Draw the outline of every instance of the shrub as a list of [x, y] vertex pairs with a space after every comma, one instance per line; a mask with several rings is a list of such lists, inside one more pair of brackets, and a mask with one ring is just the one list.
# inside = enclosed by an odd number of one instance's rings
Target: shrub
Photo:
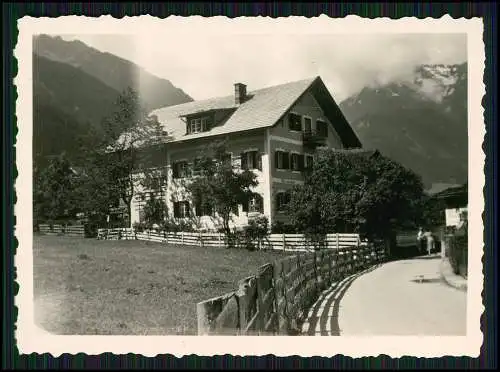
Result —
[[147, 227], [145, 223], [141, 222], [135, 222], [133, 225], [133, 227], [134, 231], [138, 232], [142, 232], [147, 229]]
[[84, 237], [89, 238], [96, 238], [97, 236], [98, 225], [95, 223], [85, 223], [84, 226]]
[[254, 220], [250, 220], [248, 225], [244, 227], [243, 233], [245, 241], [245, 245], [248, 250], [255, 250], [256, 248], [255, 243], [259, 244], [264, 240], [268, 233], [269, 227], [268, 228], [269, 223], [267, 217], [263, 216], [258, 218]]
[[272, 224], [271, 229], [271, 233], [276, 234], [292, 234], [297, 232], [297, 230], [295, 226], [294, 225], [285, 223], [281, 221], [277, 221]]
[[192, 225], [192, 224], [187, 221], [182, 220], [178, 221], [173, 219], [169, 219], [162, 221], [159, 225], [159, 230], [162, 230], [166, 232], [170, 232], [174, 233], [181, 232], [193, 232], [195, 231]]
[[466, 218], [464, 224], [459, 228], [454, 230], [453, 234], [449, 235], [447, 240], [448, 242], [448, 251], [450, 263], [453, 269], [454, 273], [458, 275], [467, 276], [468, 262], [468, 226]]
[[468, 257], [467, 258], [468, 251], [468, 247], [467, 236], [463, 235], [455, 235], [450, 237], [449, 242], [449, 260], [455, 274], [459, 275], [466, 276], [467, 271]]

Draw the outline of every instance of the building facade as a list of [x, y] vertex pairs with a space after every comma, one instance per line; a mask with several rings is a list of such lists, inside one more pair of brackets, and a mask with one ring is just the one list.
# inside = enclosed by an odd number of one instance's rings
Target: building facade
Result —
[[[341, 149], [362, 147], [360, 142], [320, 78], [309, 79], [248, 92], [244, 84], [235, 84], [234, 94], [226, 97], [188, 103], [156, 110], [151, 114], [156, 116], [169, 136], [169, 141], [163, 144], [165, 157], [160, 163], [167, 175], [166, 184], [161, 187], [160, 196], [166, 203], [170, 218], [192, 222], [195, 228], [206, 230], [216, 229], [221, 222], [214, 211], [204, 211], [193, 203], [184, 186], [192, 174], [189, 170], [199, 156], [209, 144], [218, 139], [225, 140], [228, 153], [234, 166], [253, 170], [257, 176], [258, 185], [253, 191], [260, 195], [246, 205], [239, 205], [233, 214], [231, 223], [234, 227], [246, 225], [250, 219], [265, 214], [271, 224], [277, 221], [288, 222], [284, 209], [289, 199], [289, 191], [296, 185], [304, 182], [305, 172], [313, 165], [315, 149], [319, 146]], [[131, 223], [140, 222], [144, 219], [145, 190], [138, 187], [131, 204]]]

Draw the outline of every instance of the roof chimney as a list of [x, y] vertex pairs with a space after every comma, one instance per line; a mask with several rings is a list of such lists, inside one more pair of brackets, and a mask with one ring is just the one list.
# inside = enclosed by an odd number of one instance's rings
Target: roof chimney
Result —
[[236, 83], [234, 84], [235, 88], [235, 102], [236, 104], [240, 104], [244, 102], [246, 98], [246, 85], [241, 83]]

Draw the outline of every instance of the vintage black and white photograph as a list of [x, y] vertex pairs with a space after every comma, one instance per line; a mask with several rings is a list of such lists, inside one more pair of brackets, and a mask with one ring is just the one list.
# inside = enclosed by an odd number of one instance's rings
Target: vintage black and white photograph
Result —
[[[453, 345], [460, 355], [479, 352], [482, 277], [483, 143], [484, 122], [482, 115], [484, 52], [481, 21], [473, 20], [377, 20], [314, 18], [264, 19], [186, 18], [160, 19], [137, 17], [135, 23], [128, 19], [63, 17], [23, 20], [16, 55], [20, 65], [17, 81], [18, 105], [28, 114], [18, 117], [18, 152], [17, 215], [19, 247], [15, 264], [20, 275], [20, 298], [20, 321], [30, 323], [40, 342], [21, 332], [18, 336], [34, 351], [48, 349], [51, 342], [76, 346], [81, 338], [93, 350], [109, 351], [113, 343], [97, 336], [117, 336], [117, 346], [140, 335], [132, 351], [151, 336], [171, 336], [162, 352], [169, 352], [180, 339], [182, 353], [229, 352], [252, 336], [260, 336], [239, 353], [281, 353], [291, 344], [290, 353], [299, 354], [302, 345], [316, 356], [348, 341], [362, 348], [373, 338], [372, 350], [406, 355], [433, 344], [435, 354]], [[415, 349], [403, 349], [402, 336], [410, 337]], [[376, 337], [386, 337], [392, 348], [386, 351]], [[188, 339], [183, 336], [232, 336]], [[289, 336], [280, 342], [265, 336]]]

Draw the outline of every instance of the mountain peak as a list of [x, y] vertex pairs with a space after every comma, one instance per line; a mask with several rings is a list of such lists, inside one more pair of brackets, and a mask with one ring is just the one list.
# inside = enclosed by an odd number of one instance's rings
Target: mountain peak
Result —
[[191, 97], [182, 90], [174, 86], [169, 80], [160, 78], [148, 72], [143, 68], [129, 61], [110, 53], [104, 52], [89, 46], [80, 40], [76, 39], [70, 41], [64, 40], [59, 36], [39, 35], [34, 38], [33, 50], [36, 54], [57, 62], [65, 63], [82, 70], [86, 73], [100, 80], [105, 84], [119, 92], [123, 91], [130, 87], [138, 91], [148, 109], [153, 109], [192, 101]]
[[340, 108], [357, 133], [364, 146], [374, 147], [422, 176], [425, 184], [429, 187], [434, 183], [456, 184], [467, 180], [468, 137], [467, 132], [467, 63], [453, 65], [436, 64], [418, 66], [411, 78], [373, 86], [367, 86], [341, 103]]

